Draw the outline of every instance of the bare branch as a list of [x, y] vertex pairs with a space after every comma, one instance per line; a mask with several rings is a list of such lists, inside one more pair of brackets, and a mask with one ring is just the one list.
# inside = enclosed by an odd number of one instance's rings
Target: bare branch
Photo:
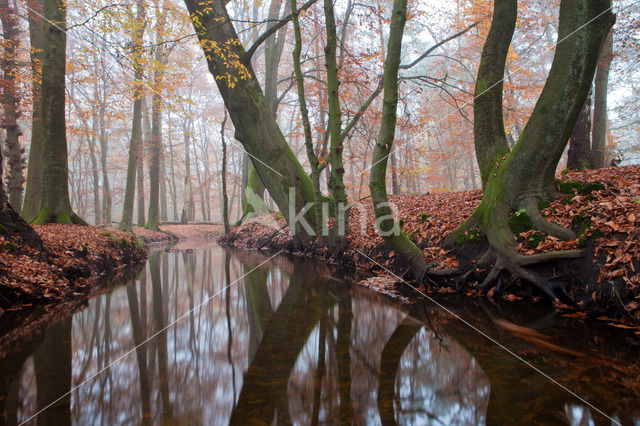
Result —
[[[284, 18], [274, 25], [269, 28], [263, 33], [258, 38], [253, 44], [246, 52], [242, 58], [244, 63], [250, 62], [253, 55], [260, 45], [267, 40], [270, 36], [276, 32], [285, 25], [294, 17], [292, 13]], [[309, 0], [298, 9], [297, 14], [307, 9], [313, 5], [317, 0]]]
[[439, 42], [434, 45], [426, 51], [418, 58], [411, 63], [410, 64], [400, 65], [400, 69], [410, 69], [421, 61], [425, 58], [432, 52], [436, 49], [452, 40], [453, 40], [461, 36], [476, 26], [477, 26], [478, 22], [475, 22], [466, 28]]

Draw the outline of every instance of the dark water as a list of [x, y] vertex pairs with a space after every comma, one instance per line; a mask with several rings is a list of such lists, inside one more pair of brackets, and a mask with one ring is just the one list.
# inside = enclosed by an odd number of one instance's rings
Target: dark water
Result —
[[[562, 317], [547, 308], [513, 304], [504, 306], [466, 298], [439, 298], [449, 308], [580, 397], [576, 397], [431, 302], [408, 307], [396, 304], [363, 288], [352, 287], [344, 279], [319, 266], [279, 256], [271, 260], [263, 254], [224, 250], [213, 244], [203, 244], [194, 252], [155, 252], [136, 280], [90, 300], [86, 308], [47, 328], [43, 336], [14, 344], [0, 363], [0, 409], [4, 423], [105, 425], [122, 424], [370, 424], [573, 424], [640, 424], [639, 350], [625, 336], [597, 323]], [[543, 336], [509, 327], [503, 324], [515, 324], [537, 330]]]

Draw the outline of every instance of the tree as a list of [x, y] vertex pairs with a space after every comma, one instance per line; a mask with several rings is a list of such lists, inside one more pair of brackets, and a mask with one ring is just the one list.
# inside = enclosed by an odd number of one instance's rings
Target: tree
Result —
[[227, 190], [227, 183], [226, 179], [227, 171], [227, 148], [225, 136], [225, 126], [227, 119], [227, 115], [225, 110], [224, 118], [221, 124], [220, 135], [221, 133], [222, 155], [222, 162], [221, 185], [223, 201], [222, 202], [222, 214], [225, 233], [226, 234], [230, 233], [229, 214], [229, 210]]
[[[164, 74], [164, 67], [167, 62], [166, 51], [164, 45], [160, 44], [155, 51], [155, 59], [152, 88], [153, 88], [151, 122], [152, 127], [151, 142], [150, 188], [149, 208], [145, 228], [156, 231], [159, 231], [160, 213], [160, 187], [161, 171], [162, 145], [162, 81]], [[156, 37], [158, 42], [164, 31], [166, 20], [166, 0], [163, 4], [162, 9], [157, 12]]]
[[390, 28], [387, 52], [384, 69], [383, 84], [384, 89], [383, 100], [382, 120], [378, 137], [373, 153], [371, 173], [369, 185], [376, 218], [376, 224], [386, 243], [402, 257], [409, 265], [416, 279], [421, 282], [428, 267], [426, 260], [422, 252], [400, 229], [393, 217], [388, 199], [386, 187], [386, 174], [388, 159], [393, 146], [397, 119], [398, 83], [398, 74], [400, 65], [402, 41], [407, 12], [407, 0], [394, 0]]
[[31, 50], [32, 94], [32, 118], [31, 139], [28, 162], [26, 187], [22, 215], [28, 220], [32, 219], [39, 213], [42, 196], [43, 152], [43, 133], [41, 92], [42, 66], [44, 58], [44, 22], [41, 16], [44, 12], [44, 0], [29, 0], [28, 5], [28, 13]]
[[133, 232], [133, 210], [136, 180], [136, 174], [138, 170], [138, 162], [142, 161], [140, 153], [140, 146], [142, 142], [142, 102], [144, 94], [142, 86], [144, 74], [142, 63], [141, 45], [145, 27], [146, 17], [145, 6], [143, 0], [137, 0], [137, 15], [133, 22], [134, 30], [132, 38], [132, 48], [133, 52], [132, 59], [134, 66], [135, 78], [134, 85], [133, 98], [134, 102], [133, 107], [132, 131], [129, 153], [125, 194], [122, 217], [119, 228], [124, 231]]
[[0, 149], [0, 235], [7, 239], [15, 236], [19, 236], [24, 244], [37, 249], [42, 249], [42, 242], [39, 236], [16, 212], [9, 203], [4, 187], [2, 176], [2, 153]]
[[613, 55], [613, 41], [612, 37], [613, 31], [610, 31], [604, 43], [597, 69], [595, 80], [594, 113], [593, 123], [592, 164], [593, 168], [600, 168], [605, 167], [606, 135], [607, 135], [607, 101], [609, 70]]
[[591, 159], [592, 155], [591, 142], [591, 96], [588, 96], [586, 102], [581, 110], [577, 121], [570, 138], [567, 162], [567, 169], [573, 169], [582, 170], [591, 167]]
[[5, 144], [7, 156], [7, 163], [9, 167], [7, 184], [9, 195], [9, 202], [15, 209], [20, 210], [22, 205], [22, 195], [24, 180], [23, 173], [25, 162], [23, 155], [24, 151], [20, 144], [19, 138], [22, 134], [17, 121], [21, 114], [19, 110], [19, 96], [17, 92], [17, 55], [19, 47], [19, 29], [17, 21], [18, 14], [15, 1], [10, 5], [9, 0], [0, 0], [0, 15], [3, 29], [2, 80], [2, 94], [4, 114], [4, 119], [2, 125], [6, 132]]
[[513, 149], [509, 150], [502, 120], [502, 81], [504, 73], [504, 64], [516, 19], [517, 0], [495, 0], [491, 28], [483, 49], [476, 85], [475, 122], [474, 126], [476, 154], [481, 173], [484, 193], [481, 203], [470, 218], [444, 241], [450, 246], [461, 233], [477, 227], [486, 234], [490, 249], [481, 259], [480, 266], [493, 265], [482, 286], [491, 285], [503, 270], [508, 270], [512, 275], [529, 281], [553, 298], [555, 286], [525, 268], [525, 266], [556, 259], [581, 256], [579, 251], [555, 252], [531, 256], [523, 256], [515, 253], [516, 240], [508, 225], [510, 213], [523, 208], [537, 229], [560, 238], [572, 238], [576, 235], [570, 230], [549, 222], [540, 214], [538, 203], [549, 199], [556, 192], [554, 186], [555, 171], [588, 93], [598, 61], [601, 46], [615, 18], [610, 12], [608, 0], [561, 0], [557, 44], [552, 65], [545, 86], [525, 127]]
[[[281, 211], [286, 212], [294, 211], [304, 215], [308, 222], [317, 229], [314, 216], [315, 206], [304, 206], [314, 200], [311, 180], [288, 145], [267, 103], [250, 63], [250, 56], [239, 42], [236, 32], [229, 17], [223, 0], [215, 0], [205, 3], [194, 0], [185, 0], [195, 30], [208, 63], [209, 69], [214, 77], [235, 128], [236, 138], [244, 147], [254, 161], [257, 173]], [[299, 227], [295, 224], [290, 222], [298, 244], [308, 238], [313, 230]]]
[[67, 144], [66, 132], [65, 109], [66, 21], [66, 2], [62, 0], [45, 0], [44, 6], [45, 18], [44, 60], [42, 70], [42, 107], [44, 164], [43, 171], [43, 188], [41, 208], [33, 223], [40, 224], [50, 223], [87, 224], [73, 212], [70, 203], [68, 187]]

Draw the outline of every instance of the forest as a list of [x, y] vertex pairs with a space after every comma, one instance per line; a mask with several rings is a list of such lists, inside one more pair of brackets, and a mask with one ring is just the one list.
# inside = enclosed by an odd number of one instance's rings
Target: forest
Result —
[[[269, 291], [246, 286], [247, 294], [233, 296], [247, 311], [232, 321], [229, 292], [225, 306], [234, 399], [230, 422], [242, 423], [256, 415], [279, 419], [285, 399], [273, 396], [274, 410], [258, 411], [262, 369], [271, 368], [271, 348], [286, 354], [281, 369], [286, 379], [316, 325], [332, 321], [332, 305], [316, 293], [322, 286], [314, 276], [312, 290], [302, 285], [306, 272], [297, 262], [322, 263], [320, 277], [330, 289], [349, 270], [350, 280], [404, 304], [420, 303], [455, 294], [483, 300], [545, 306], [565, 318], [600, 321], [636, 344], [640, 331], [640, 95], [640, 3], [636, 0], [367, 0], [131, 0], [120, 4], [99, 0], [0, 0], [2, 119], [0, 161], [0, 322], [9, 333], [0, 333], [0, 348], [16, 340], [18, 324], [49, 324], [62, 319], [54, 306], [92, 301], [126, 283], [132, 322], [141, 315], [147, 266], [153, 276], [153, 318], [147, 341], [138, 325], [131, 325], [136, 348], [172, 326], [159, 304], [169, 300], [159, 277], [161, 251], [182, 253], [189, 312], [181, 316], [176, 305], [175, 322], [200, 308], [193, 300], [195, 277], [213, 264], [209, 255], [223, 256], [227, 290], [284, 252], [298, 259], [284, 269], [289, 282]], [[421, 329], [405, 320], [379, 349], [383, 360], [393, 339], [399, 339], [392, 367], [380, 365], [379, 420], [385, 424], [405, 417], [381, 400], [384, 368], [392, 375], [384, 390], [393, 401], [395, 374], [401, 371], [400, 358]], [[552, 352], [579, 358], [589, 356], [549, 341], [533, 327], [516, 325], [474, 305], [480, 322], [514, 334]], [[245, 316], [259, 337], [247, 350], [246, 388], [236, 395], [231, 326], [243, 323]], [[474, 341], [439, 316], [435, 322], [475, 357], [493, 365]], [[337, 302], [339, 328], [352, 340], [353, 293]], [[319, 310], [304, 319], [284, 301], [299, 296]], [[349, 399], [325, 412], [356, 421]], [[337, 335], [335, 362], [354, 362]], [[278, 347], [279, 333], [295, 337], [297, 350]], [[253, 261], [238, 260], [246, 272], [230, 274], [229, 257], [241, 259], [254, 255]], [[587, 403], [599, 415], [639, 414], [616, 406], [602, 411]], [[491, 399], [488, 418], [503, 419], [503, 406]], [[431, 314], [407, 308], [412, 321], [429, 323]], [[168, 390], [161, 386], [163, 416], [172, 416]], [[179, 258], [167, 254], [161, 264], [174, 268], [178, 284]], [[318, 343], [318, 363], [331, 373], [324, 345]], [[156, 354], [159, 369], [166, 368], [166, 340]], [[272, 316], [287, 327], [270, 335]], [[337, 387], [355, 385], [336, 371]], [[312, 393], [315, 406], [310, 416], [318, 421], [319, 396]], [[32, 420], [33, 400], [29, 408], [16, 418]], [[146, 394], [142, 417], [151, 412]], [[287, 394], [286, 381], [273, 388]], [[201, 245], [214, 239], [216, 248]]]
[[[296, 250], [319, 242], [337, 254], [349, 245], [349, 217], [364, 199], [373, 203], [378, 233], [408, 266], [419, 284], [431, 279], [429, 272], [439, 269], [403, 231], [392, 196], [484, 189], [482, 201], [462, 224], [452, 224], [442, 244], [447, 250], [458, 240], [476, 236], [489, 242], [487, 251], [476, 260], [490, 267], [481, 287], [490, 289], [504, 270], [515, 279], [527, 281], [553, 298], [556, 285], [529, 270], [528, 265], [583, 255], [579, 250], [561, 250], [525, 257], [514, 250], [519, 236], [508, 227], [514, 213], [527, 218], [538, 232], [564, 241], [577, 238], [579, 233], [544, 218], [539, 208], [557, 197], [556, 172], [633, 164], [637, 156], [637, 75], [632, 65], [637, 59], [637, 11], [633, 4], [528, 2], [458, 2], [454, 5], [416, 2], [364, 5], [348, 2], [201, 2], [134, 2], [126, 5], [97, 2], [13, 2], [1, 4], [3, 20], [3, 129], [3, 198], [28, 223], [94, 223], [132, 232], [134, 223], [157, 232], [161, 223], [224, 223], [225, 231], [262, 213], [278, 211], [285, 217]], [[4, 207], [3, 223], [9, 230], [28, 228]]]

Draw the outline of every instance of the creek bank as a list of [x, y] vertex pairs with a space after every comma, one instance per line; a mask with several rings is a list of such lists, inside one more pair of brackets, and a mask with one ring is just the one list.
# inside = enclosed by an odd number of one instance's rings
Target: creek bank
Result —
[[129, 268], [134, 268], [147, 260], [147, 249], [144, 243], [132, 234], [124, 233], [112, 228], [101, 228], [89, 226], [54, 224], [32, 226], [42, 241], [42, 251], [24, 244], [17, 234], [7, 239], [0, 234], [0, 314], [7, 310], [13, 311], [45, 304], [57, 304], [70, 300], [87, 298], [101, 281], [101, 277], [112, 276]]
[[[584, 256], [578, 259], [560, 260], [532, 266], [533, 270], [548, 279], [562, 282], [567, 294], [576, 306], [558, 304], [556, 308], [567, 311], [567, 315], [593, 316], [622, 328], [633, 328], [639, 335], [640, 314], [640, 166], [627, 166], [560, 174], [557, 182], [561, 197], [541, 207], [543, 216], [549, 220], [572, 229], [579, 235], [575, 239], [564, 241], [535, 230], [522, 212], [516, 212], [510, 224], [519, 241], [517, 251], [525, 255], [580, 248], [585, 250]], [[465, 235], [452, 251], [442, 248], [442, 239], [470, 216], [483, 197], [481, 191], [465, 191], [416, 195], [401, 195], [389, 197], [394, 214], [402, 229], [418, 246], [435, 269], [457, 268], [470, 273], [462, 283], [457, 276], [451, 276], [433, 285], [419, 286], [419, 290], [428, 293], [445, 293], [458, 292], [470, 295], [504, 299], [508, 301], [544, 299], [543, 295], [505, 274], [501, 276], [499, 288], [482, 291], [478, 288], [488, 271], [474, 268], [474, 264], [486, 247], [486, 238], [473, 230]], [[349, 218], [350, 233], [347, 237], [347, 248], [337, 253], [331, 252], [318, 238], [301, 251], [294, 250], [293, 240], [283, 217], [278, 214], [264, 215], [244, 223], [219, 240], [220, 244], [253, 249], [282, 250], [291, 254], [320, 260], [349, 269], [363, 271], [371, 276], [361, 284], [406, 301], [421, 297], [393, 275], [407, 277], [408, 268], [396, 254], [386, 246], [376, 231], [372, 205], [368, 199], [351, 210]]]

